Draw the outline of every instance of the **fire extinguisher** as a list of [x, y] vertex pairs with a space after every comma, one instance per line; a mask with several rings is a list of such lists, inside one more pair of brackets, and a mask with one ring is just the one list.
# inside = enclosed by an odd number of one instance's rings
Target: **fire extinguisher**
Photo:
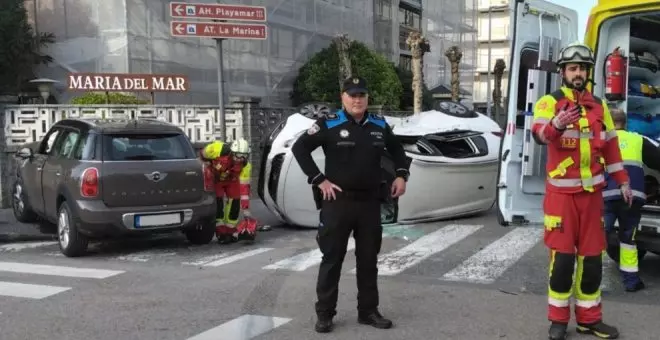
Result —
[[616, 47], [612, 53], [608, 54], [605, 60], [605, 73], [604, 71], [606, 85], [605, 94], [606, 99], [610, 101], [621, 101], [625, 99], [626, 89], [626, 59], [622, 54], [619, 47]]

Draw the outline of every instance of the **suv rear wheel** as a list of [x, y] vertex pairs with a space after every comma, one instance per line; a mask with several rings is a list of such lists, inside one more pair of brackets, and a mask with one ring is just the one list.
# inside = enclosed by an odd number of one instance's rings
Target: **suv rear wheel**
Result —
[[215, 234], [215, 222], [213, 218], [209, 220], [204, 220], [199, 223], [194, 227], [188, 228], [185, 232], [187, 238], [189, 242], [196, 245], [200, 245], [207, 244], [211, 242]]
[[77, 228], [76, 218], [73, 215], [66, 201], [65, 201], [60, 204], [58, 215], [57, 226], [58, 242], [62, 253], [68, 257], [76, 257], [81, 256], [86, 253], [88, 245], [88, 238], [80, 233]]

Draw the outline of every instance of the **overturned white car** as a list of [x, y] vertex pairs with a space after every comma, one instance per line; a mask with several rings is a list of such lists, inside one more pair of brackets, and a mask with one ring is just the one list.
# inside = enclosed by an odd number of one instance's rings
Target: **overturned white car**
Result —
[[[424, 222], [473, 214], [490, 209], [495, 200], [499, 150], [502, 132], [496, 122], [484, 115], [472, 111], [460, 104], [444, 101], [437, 106], [437, 110], [427, 111], [414, 116], [399, 118], [385, 115], [386, 120], [392, 127], [394, 133], [401, 141], [411, 162], [406, 194], [402, 197], [382, 204], [382, 224]], [[287, 224], [315, 228], [319, 225], [319, 214], [314, 201], [311, 187], [291, 151], [292, 144], [316, 121], [314, 113], [303, 112], [291, 115], [275, 128], [265, 143], [258, 189], [259, 196], [270, 211]], [[322, 172], [326, 164], [322, 149], [318, 148], [311, 155]], [[393, 180], [394, 172], [392, 161], [385, 156], [382, 163], [386, 177]]]

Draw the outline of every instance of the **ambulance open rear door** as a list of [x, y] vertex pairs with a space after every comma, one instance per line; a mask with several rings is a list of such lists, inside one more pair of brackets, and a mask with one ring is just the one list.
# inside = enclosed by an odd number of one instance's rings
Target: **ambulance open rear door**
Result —
[[543, 220], [542, 204], [545, 191], [545, 165], [547, 152], [545, 147], [536, 143], [531, 134], [534, 104], [542, 96], [558, 89], [561, 85], [561, 79], [554, 63], [561, 48], [570, 43], [577, 41], [577, 11], [545, 1], [511, 1], [512, 16], [510, 78], [508, 89], [507, 123], [506, 132], [501, 145], [497, 196], [498, 220], [501, 225], [541, 224]]

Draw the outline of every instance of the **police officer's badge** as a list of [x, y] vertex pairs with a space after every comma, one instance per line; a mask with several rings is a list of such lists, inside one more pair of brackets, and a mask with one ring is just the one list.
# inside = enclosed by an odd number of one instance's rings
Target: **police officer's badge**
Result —
[[315, 123], [307, 130], [308, 135], [312, 135], [315, 134], [320, 131], [320, 127]]
[[358, 84], [359, 83], [359, 79], [357, 78], [353, 78], [353, 82], [354, 84]]
[[349, 134], [348, 130], [344, 129], [340, 131], [340, 135], [342, 138], [346, 138], [350, 135]]

